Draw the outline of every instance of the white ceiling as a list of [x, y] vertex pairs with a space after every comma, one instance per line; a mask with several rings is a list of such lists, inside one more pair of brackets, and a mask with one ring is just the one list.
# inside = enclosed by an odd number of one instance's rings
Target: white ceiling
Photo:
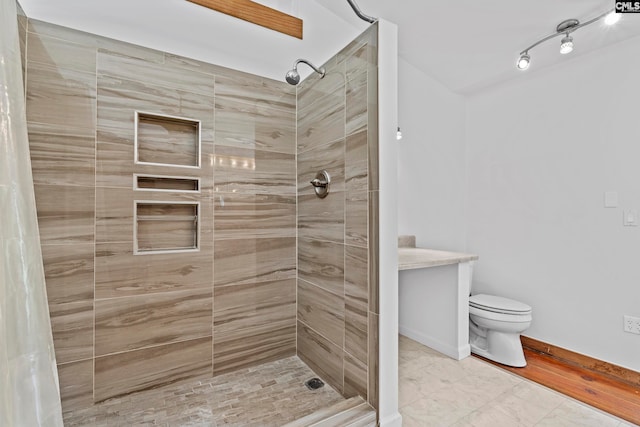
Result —
[[[479, 89], [514, 78], [519, 78], [594, 50], [640, 35], [640, 15], [627, 14], [615, 27], [607, 28], [600, 22], [578, 30], [574, 33], [575, 51], [569, 55], [559, 55], [559, 39], [554, 39], [530, 51], [533, 65], [524, 73], [514, 67], [519, 52], [540, 38], [554, 32], [557, 24], [564, 19], [575, 18], [584, 21], [614, 6], [611, 0], [460, 0], [456, 1], [412, 0], [356, 0], [362, 12], [399, 24], [399, 56], [455, 92], [469, 94]], [[19, 0], [29, 17], [39, 19], [183, 55], [274, 78], [281, 79], [294, 60], [301, 56], [321, 64], [369, 25], [354, 15], [346, 0], [299, 0], [295, 7], [304, 22], [304, 40], [300, 41], [204, 8], [183, 0]]]

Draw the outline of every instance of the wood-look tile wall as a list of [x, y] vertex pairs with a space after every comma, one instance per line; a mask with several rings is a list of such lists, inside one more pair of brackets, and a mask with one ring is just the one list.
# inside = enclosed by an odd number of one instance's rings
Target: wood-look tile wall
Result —
[[[27, 80], [27, 111], [34, 182], [53, 333], [65, 411], [82, 408], [109, 397], [167, 383], [208, 376], [296, 354], [296, 105], [295, 88], [282, 83], [24, 18]], [[134, 255], [134, 201], [200, 202], [200, 242], [198, 252]], [[201, 168], [175, 167], [134, 163], [134, 111], [179, 117], [201, 121]], [[133, 174], [200, 178], [201, 193], [159, 192], [134, 190]]]
[[[371, 405], [377, 408], [378, 348], [378, 281], [376, 257], [378, 253], [377, 220], [378, 181], [377, 168], [377, 25], [373, 25], [357, 39], [325, 64], [326, 74], [323, 79], [313, 74], [298, 87], [297, 149], [298, 201], [298, 273], [297, 328], [298, 354], [305, 362], [347, 397], [359, 394], [368, 399]], [[323, 168], [331, 175], [331, 193], [324, 199], [317, 198], [309, 181]]]
[[216, 133], [215, 202], [215, 259], [214, 292], [215, 308], [213, 321], [214, 341], [214, 375], [250, 365], [278, 359], [295, 354], [295, 281], [296, 272], [295, 245], [296, 204], [295, 193], [295, 89], [282, 82], [264, 82], [254, 77], [216, 75], [215, 124]]

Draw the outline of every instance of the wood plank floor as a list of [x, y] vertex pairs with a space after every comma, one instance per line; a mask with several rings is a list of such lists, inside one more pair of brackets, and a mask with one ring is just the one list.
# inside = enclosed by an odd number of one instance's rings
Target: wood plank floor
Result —
[[475, 355], [474, 356], [493, 364], [506, 370], [552, 389], [580, 401], [632, 423], [640, 425], [640, 388], [612, 379], [607, 376], [586, 369], [561, 362], [550, 356], [538, 353], [525, 348], [524, 350], [527, 361], [527, 366], [523, 368], [515, 368], [504, 366]]

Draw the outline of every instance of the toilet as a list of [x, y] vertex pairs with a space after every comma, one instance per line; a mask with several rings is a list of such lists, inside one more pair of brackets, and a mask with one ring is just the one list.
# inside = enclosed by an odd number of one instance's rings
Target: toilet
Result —
[[496, 362], [513, 367], [526, 367], [526, 362], [520, 340], [520, 334], [530, 327], [532, 319], [532, 311], [531, 307], [521, 302], [497, 296], [482, 294], [469, 296], [470, 329], [469, 334], [471, 352]]

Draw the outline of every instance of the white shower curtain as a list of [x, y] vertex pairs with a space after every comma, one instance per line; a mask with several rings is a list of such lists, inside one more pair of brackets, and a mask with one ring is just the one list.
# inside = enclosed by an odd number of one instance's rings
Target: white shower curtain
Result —
[[0, 361], [0, 426], [63, 426], [56, 364], [47, 301], [41, 252], [40, 247], [25, 114], [25, 106], [15, 0], [0, 0]]

